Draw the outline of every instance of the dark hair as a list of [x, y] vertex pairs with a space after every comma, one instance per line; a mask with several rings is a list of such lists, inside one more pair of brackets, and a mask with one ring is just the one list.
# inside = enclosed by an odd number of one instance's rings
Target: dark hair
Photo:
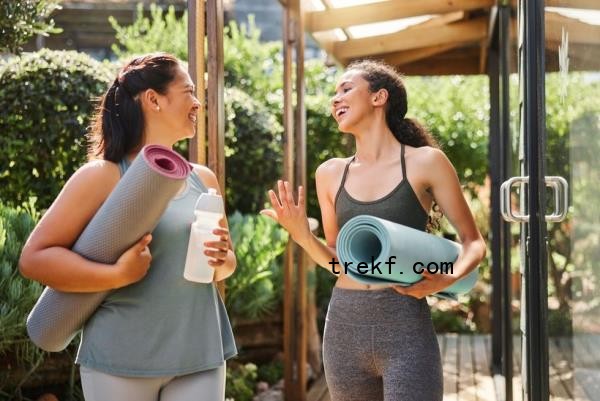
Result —
[[98, 157], [115, 162], [122, 160], [126, 155], [140, 146], [144, 129], [144, 122], [141, 104], [138, 94], [148, 89], [152, 89], [161, 94], [165, 94], [168, 86], [174, 79], [179, 62], [174, 56], [164, 53], [153, 53], [131, 59], [119, 72], [109, 89], [100, 99], [91, 127], [89, 138], [90, 142], [89, 158]]
[[388, 93], [388, 98], [386, 108], [386, 121], [388, 126], [397, 140], [402, 143], [415, 147], [429, 146], [438, 147], [438, 144], [428, 131], [419, 123], [413, 119], [406, 118], [407, 108], [407, 93], [401, 76], [393, 67], [382, 61], [370, 60], [359, 60], [351, 63], [346, 70], [356, 70], [361, 72], [361, 76], [369, 83], [369, 91], [376, 92], [381, 89], [386, 89]]
[[[368, 82], [370, 91], [375, 92], [381, 89], [386, 89], [388, 93], [388, 98], [386, 106], [386, 123], [396, 139], [400, 142], [413, 147], [429, 146], [439, 148], [438, 144], [425, 127], [413, 119], [405, 117], [408, 109], [407, 94], [401, 75], [391, 66], [385, 62], [367, 59], [356, 61], [349, 64], [346, 70], [356, 70], [360, 72], [362, 77]], [[428, 220], [427, 231], [440, 230], [440, 222], [442, 214], [438, 204], [434, 201]]]

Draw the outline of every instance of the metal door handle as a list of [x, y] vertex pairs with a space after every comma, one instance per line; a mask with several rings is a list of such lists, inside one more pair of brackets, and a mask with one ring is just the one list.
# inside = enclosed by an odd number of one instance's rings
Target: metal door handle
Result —
[[[559, 222], [565, 219], [568, 211], [568, 183], [563, 177], [557, 176], [547, 176], [545, 179], [546, 186], [553, 188], [554, 198], [554, 209], [553, 213], [549, 215], [545, 215], [546, 222]], [[501, 186], [500, 191], [500, 212], [504, 219], [509, 222], [529, 222], [529, 214], [514, 213], [511, 206], [511, 190], [514, 184], [520, 184], [523, 186], [529, 183], [529, 177], [519, 176], [512, 177], [504, 182]]]

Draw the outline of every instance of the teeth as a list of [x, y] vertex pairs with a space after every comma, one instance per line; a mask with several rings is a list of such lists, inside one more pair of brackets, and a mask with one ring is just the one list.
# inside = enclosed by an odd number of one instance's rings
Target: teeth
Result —
[[346, 107], [344, 107], [337, 110], [336, 114], [338, 117], [343, 113], [347, 111], [349, 109]]

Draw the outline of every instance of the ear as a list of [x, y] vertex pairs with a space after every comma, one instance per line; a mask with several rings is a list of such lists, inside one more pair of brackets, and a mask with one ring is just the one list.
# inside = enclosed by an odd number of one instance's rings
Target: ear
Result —
[[141, 93], [140, 99], [145, 109], [149, 110], [153, 110], [155, 111], [160, 110], [159, 98], [159, 94], [155, 90], [151, 89], [148, 89]]
[[389, 94], [387, 90], [383, 88], [372, 94], [372, 104], [375, 106], [382, 106], [387, 102]]

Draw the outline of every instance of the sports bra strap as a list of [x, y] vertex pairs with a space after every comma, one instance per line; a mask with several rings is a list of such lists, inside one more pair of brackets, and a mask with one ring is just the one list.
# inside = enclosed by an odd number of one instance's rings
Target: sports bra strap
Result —
[[405, 156], [405, 146], [402, 142], [401, 145], [401, 159], [402, 177], [403, 177], [402, 180], [404, 180], [406, 179], [406, 175]]

